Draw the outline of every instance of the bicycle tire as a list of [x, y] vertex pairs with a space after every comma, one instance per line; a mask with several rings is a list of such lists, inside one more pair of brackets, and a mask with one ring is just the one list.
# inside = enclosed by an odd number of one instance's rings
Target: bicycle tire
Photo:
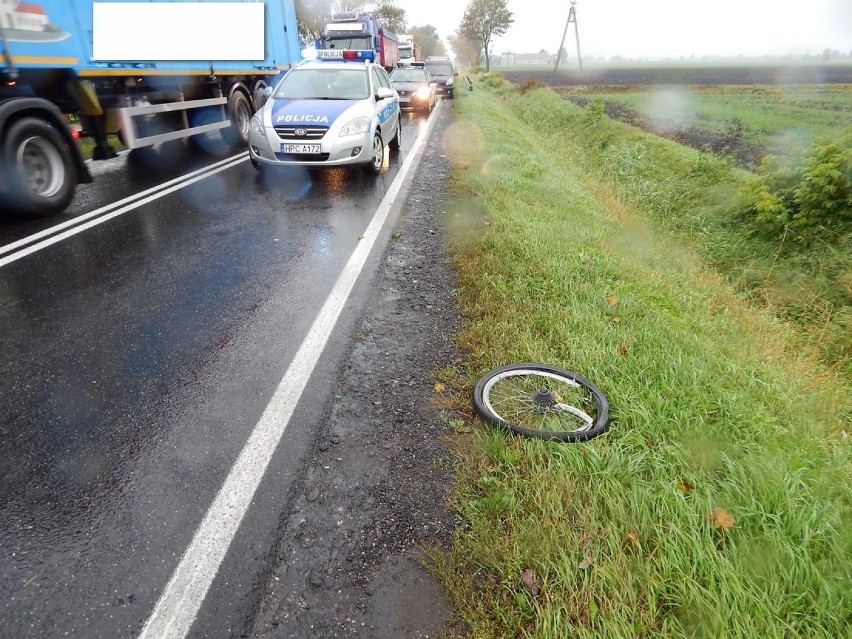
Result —
[[[534, 363], [518, 363], [498, 367], [488, 372], [477, 381], [472, 392], [473, 403], [478, 415], [487, 422], [500, 426], [514, 433], [529, 437], [566, 442], [582, 442], [595, 438], [608, 429], [609, 415], [609, 403], [602, 391], [588, 379], [572, 371], [549, 365]], [[594, 415], [590, 415], [582, 408], [562, 401], [565, 396], [579, 399], [586, 409], [594, 411]], [[501, 394], [504, 387], [513, 392], [502, 399], [495, 390], [499, 384]], [[576, 428], [560, 428], [580, 422], [580, 426]], [[538, 428], [531, 427], [536, 418], [540, 422]], [[544, 428], [545, 424], [557, 426]], [[525, 415], [524, 419], [517, 419], [521, 415]], [[507, 379], [513, 382], [504, 384]]]

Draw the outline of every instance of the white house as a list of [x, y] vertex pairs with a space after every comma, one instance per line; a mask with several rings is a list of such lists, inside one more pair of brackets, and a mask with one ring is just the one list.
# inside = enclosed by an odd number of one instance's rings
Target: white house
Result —
[[500, 55], [500, 64], [504, 66], [509, 66], [529, 64], [548, 64], [550, 60], [550, 56], [546, 52], [532, 53], [517, 53], [507, 52]]
[[20, 2], [17, 0], [0, 0], [0, 23], [4, 28], [21, 30], [38, 31], [43, 31], [49, 22], [47, 14], [44, 8], [40, 5], [34, 3]]
[[515, 59], [514, 63], [517, 65], [534, 64], [547, 64], [549, 61], [549, 55], [545, 50], [544, 52], [534, 53], [525, 53], [515, 54]]

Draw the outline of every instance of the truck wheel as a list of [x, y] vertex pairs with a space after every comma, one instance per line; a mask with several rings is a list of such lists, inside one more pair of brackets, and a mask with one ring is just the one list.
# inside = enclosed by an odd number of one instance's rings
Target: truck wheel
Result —
[[235, 91], [230, 97], [228, 101], [227, 110], [228, 116], [232, 123], [231, 127], [222, 130], [222, 136], [225, 142], [232, 148], [242, 147], [248, 144], [249, 124], [252, 114], [251, 105], [246, 95], [240, 91]]
[[2, 158], [5, 165], [10, 168], [11, 178], [9, 182], [11, 190], [8, 197], [10, 208], [18, 212], [39, 216], [51, 215], [63, 211], [73, 199], [78, 179], [77, 170], [68, 143], [54, 126], [43, 120], [31, 117], [22, 119], [11, 125], [2, 144]]

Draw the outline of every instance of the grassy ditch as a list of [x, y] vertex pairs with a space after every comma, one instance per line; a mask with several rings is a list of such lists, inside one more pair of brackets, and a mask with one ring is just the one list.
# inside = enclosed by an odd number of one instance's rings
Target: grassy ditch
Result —
[[[459, 339], [468, 356], [467, 371], [441, 371], [439, 381], [457, 393], [456, 447], [459, 463], [454, 505], [464, 520], [449, 554], [434, 553], [434, 565], [472, 637], [842, 637], [852, 622], [852, 554], [849, 422], [852, 417], [852, 390], [848, 378], [820, 364], [818, 349], [802, 346], [799, 330], [751, 302], [709, 262], [719, 257], [707, 248], [727, 226], [717, 220], [741, 176], [723, 162], [635, 130], [564, 101], [547, 89], [520, 93], [478, 82], [476, 91], [456, 94], [456, 123], [443, 135], [446, 152], [455, 162], [447, 220], [459, 281], [458, 299], [465, 319]], [[473, 419], [466, 396], [477, 377], [496, 365], [537, 360], [574, 370], [598, 383], [612, 403], [611, 431], [589, 443], [572, 445], [509, 437]]]
[[849, 85], [791, 85], [783, 86], [749, 85], [659, 87], [645, 86], [569, 86], [556, 89], [559, 94], [581, 105], [591, 99], [602, 99], [607, 105], [607, 112], [620, 119], [704, 150], [724, 153], [741, 164], [756, 167], [764, 154], [785, 154], [797, 146], [808, 146], [817, 137], [831, 137], [852, 123], [852, 92]]
[[793, 321], [800, 330], [797, 344], [817, 348], [821, 361], [852, 375], [852, 245], [852, 236], [847, 234], [833, 242], [822, 241], [803, 247], [790, 237], [768, 240], [750, 235], [750, 229], [736, 214], [738, 197], [752, 176], [748, 172], [734, 169], [726, 159], [700, 153], [670, 141], [612, 121], [602, 115], [599, 103], [590, 103], [584, 110], [560, 107], [552, 94], [543, 91], [538, 98], [513, 102], [514, 111], [520, 118], [541, 120], [551, 135], [568, 136], [578, 144], [565, 146], [575, 166], [596, 179], [596, 188], [607, 190], [622, 202], [640, 209], [644, 215], [697, 247], [713, 267], [753, 300], [770, 308], [778, 318]]

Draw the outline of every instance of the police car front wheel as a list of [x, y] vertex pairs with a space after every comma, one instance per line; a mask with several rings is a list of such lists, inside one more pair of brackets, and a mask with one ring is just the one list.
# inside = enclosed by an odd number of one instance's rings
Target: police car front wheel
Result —
[[393, 139], [389, 142], [389, 146], [392, 151], [398, 152], [401, 148], [401, 122], [397, 122], [397, 130], [395, 135]]
[[380, 134], [378, 131], [373, 135], [371, 161], [363, 167], [364, 173], [375, 174], [379, 173], [383, 163], [384, 157], [384, 145]]

